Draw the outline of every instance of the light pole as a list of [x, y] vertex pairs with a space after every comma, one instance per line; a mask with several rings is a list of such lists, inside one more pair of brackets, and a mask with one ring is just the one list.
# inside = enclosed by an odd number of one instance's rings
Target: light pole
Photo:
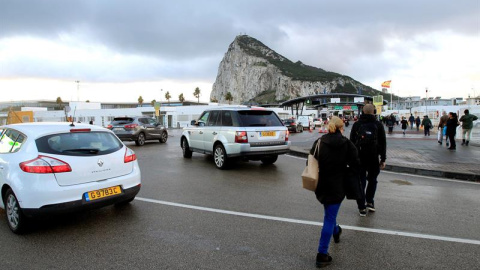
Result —
[[77, 83], [77, 103], [79, 100], [79, 85], [80, 81], [78, 80], [74, 81]]
[[426, 112], [427, 117], [428, 115], [428, 102], [427, 104], [428, 100], [428, 86], [426, 89], [426, 97], [425, 102]]
[[159, 104], [160, 102], [159, 111], [159, 116], [161, 120], [160, 123], [162, 125], [164, 125], [164, 120], [162, 116], [161, 109], [162, 102], [161, 102], [163, 91], [163, 89], [161, 89], [160, 92], [160, 100]]

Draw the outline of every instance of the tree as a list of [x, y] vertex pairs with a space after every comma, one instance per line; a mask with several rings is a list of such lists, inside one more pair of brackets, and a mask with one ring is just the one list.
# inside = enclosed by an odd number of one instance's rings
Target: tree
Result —
[[231, 93], [232, 92], [227, 92], [225, 96], [225, 98], [229, 103], [230, 106], [231, 102], [232, 100], [233, 102], [233, 97]]
[[199, 87], [196, 87], [194, 93], [193, 92], [194, 97], [198, 98], [197, 99], [197, 103], [199, 103], [199, 99], [201, 90], [200, 91]]
[[211, 97], [211, 102], [217, 103], [218, 101], [215, 96], [212, 98]]
[[156, 102], [156, 100], [154, 99], [151, 101], [151, 105], [154, 106]]
[[144, 101], [142, 97], [143, 96], [139, 96], [138, 101], [138, 103], [141, 107]]
[[61, 98], [62, 97], [57, 97], [56, 102], [59, 106], [60, 109], [63, 109], [63, 102]]
[[171, 96], [168, 90], [165, 95], [166, 100], [167, 98], [168, 104], [170, 101]]
[[184, 102], [185, 100], [183, 93], [181, 93], [178, 98], [179, 98], [179, 100], [180, 102]]

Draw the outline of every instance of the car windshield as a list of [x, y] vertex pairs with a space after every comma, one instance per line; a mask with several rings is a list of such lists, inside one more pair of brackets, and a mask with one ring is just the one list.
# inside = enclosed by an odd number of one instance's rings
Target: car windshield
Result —
[[282, 122], [280, 120], [277, 116], [273, 111], [261, 110], [246, 110], [244, 111], [239, 111], [238, 113], [240, 117], [240, 121], [242, 122], [242, 126], [283, 126]]
[[106, 132], [78, 132], [74, 133], [64, 133], [45, 136], [36, 140], [36, 144], [39, 152], [52, 154], [63, 155], [78, 156], [101, 155], [108, 154], [117, 151], [123, 147], [123, 145], [113, 134]]
[[285, 125], [286, 124], [290, 124], [295, 122], [295, 120], [289, 119], [288, 120], [284, 120]]

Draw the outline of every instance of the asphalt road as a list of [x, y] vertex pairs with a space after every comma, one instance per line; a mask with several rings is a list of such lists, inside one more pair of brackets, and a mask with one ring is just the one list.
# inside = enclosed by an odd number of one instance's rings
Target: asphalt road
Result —
[[[0, 269], [263, 269], [313, 269], [323, 213], [323, 209], [312, 192], [302, 189], [300, 175], [305, 165], [305, 159], [282, 155], [274, 165], [264, 166], [259, 162], [240, 162], [231, 170], [223, 171], [216, 169], [210, 157], [195, 153], [191, 159], [183, 159], [179, 143], [179, 131], [174, 131], [166, 144], [148, 143], [142, 147], [127, 143], [137, 154], [142, 172], [142, 189], [135, 201], [123, 208], [107, 207], [98, 210], [61, 216], [35, 221], [30, 233], [20, 236], [10, 233], [5, 220], [5, 212], [0, 210]], [[360, 217], [354, 201], [344, 201], [337, 220], [345, 229], [339, 244], [332, 243], [329, 251], [335, 261], [328, 269], [477, 269], [480, 264], [480, 184], [382, 172], [376, 198], [377, 212], [366, 217]]]

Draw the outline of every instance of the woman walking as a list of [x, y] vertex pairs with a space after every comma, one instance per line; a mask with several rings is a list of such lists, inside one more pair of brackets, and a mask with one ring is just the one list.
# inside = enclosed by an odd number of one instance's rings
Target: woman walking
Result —
[[456, 113], [450, 112], [449, 115], [449, 119], [448, 119], [446, 124], [447, 128], [446, 135], [450, 141], [450, 147], [447, 149], [454, 150], [456, 149], [455, 137], [456, 133], [456, 129], [458, 125], [459, 125], [458, 120]]
[[408, 122], [405, 117], [402, 117], [401, 125], [402, 125], [401, 127], [403, 131], [403, 135], [407, 134], [406, 133], [406, 131], [408, 124]]
[[[329, 245], [332, 235], [335, 243], [339, 243], [342, 230], [340, 226], [336, 223], [336, 218], [338, 214], [341, 203], [346, 195], [346, 188], [348, 188], [344, 183], [344, 177], [347, 170], [347, 164], [354, 172], [358, 176], [359, 163], [357, 149], [353, 143], [343, 136], [344, 128], [344, 123], [340, 118], [333, 116], [328, 125], [328, 133], [316, 141], [313, 145], [310, 153], [314, 154], [319, 163], [319, 181], [315, 193], [317, 198], [324, 207], [324, 221], [319, 242], [318, 251], [316, 259], [316, 267], [323, 267], [328, 265], [332, 262], [332, 258], [328, 253]], [[318, 142], [320, 142], [320, 150], [315, 153], [315, 149]]]

